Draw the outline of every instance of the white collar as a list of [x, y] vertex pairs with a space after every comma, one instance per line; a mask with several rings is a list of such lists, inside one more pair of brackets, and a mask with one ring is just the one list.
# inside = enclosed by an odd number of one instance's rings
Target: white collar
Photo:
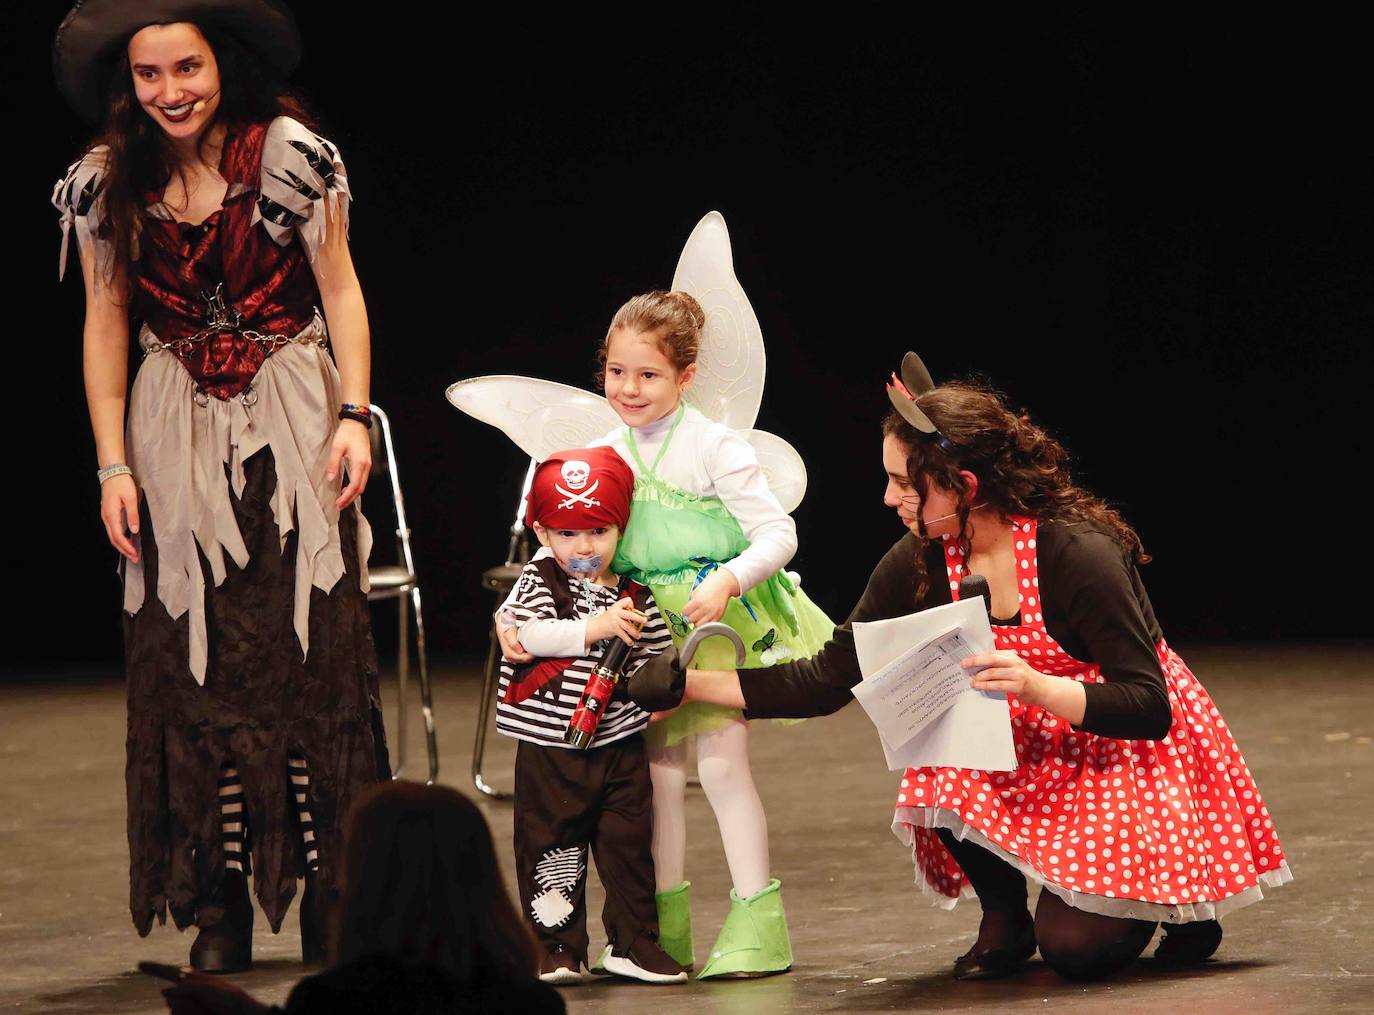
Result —
[[[643, 426], [631, 428], [637, 440], [656, 439], [664, 434], [671, 428], [678, 417], [680, 409], [676, 408], [663, 417]], [[685, 411], [690, 412], [690, 406]]]

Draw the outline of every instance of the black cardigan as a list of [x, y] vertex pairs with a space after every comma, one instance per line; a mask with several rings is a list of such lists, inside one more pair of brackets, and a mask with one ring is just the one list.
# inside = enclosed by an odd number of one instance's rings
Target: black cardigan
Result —
[[[1037, 529], [1040, 607], [1048, 633], [1075, 659], [1099, 665], [1106, 684], [1084, 684], [1087, 700], [1085, 716], [1078, 728], [1093, 734], [1125, 739], [1161, 739], [1168, 733], [1172, 718], [1156, 648], [1163, 636], [1136, 568], [1113, 536], [1089, 523], [1045, 521]], [[926, 554], [929, 591], [924, 602], [917, 604], [915, 556], [920, 541], [908, 533], [887, 552], [872, 574], [859, 603], [821, 651], [811, 658], [738, 672], [749, 718], [807, 717], [831, 714], [853, 700], [850, 689], [862, 679], [854, 647], [852, 624], [894, 618], [951, 601], [940, 540], [931, 541]]]

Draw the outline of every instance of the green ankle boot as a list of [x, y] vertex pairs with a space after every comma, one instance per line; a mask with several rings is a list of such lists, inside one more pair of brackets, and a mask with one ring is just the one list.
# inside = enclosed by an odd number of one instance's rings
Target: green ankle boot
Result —
[[788, 971], [794, 962], [780, 891], [780, 880], [772, 879], [767, 887], [747, 900], [742, 900], [732, 889], [730, 911], [711, 952], [708, 962], [698, 975], [698, 979], [723, 976], [744, 977], [762, 976]]
[[[685, 881], [676, 887], [667, 891], [656, 893], [655, 897], [659, 926], [658, 945], [669, 956], [689, 971], [693, 969], [695, 960], [692, 938], [691, 916], [689, 892], [690, 882]], [[612, 951], [608, 944], [590, 968], [590, 972], [596, 975], [609, 975], [605, 964]]]
[[667, 891], [655, 895], [659, 925], [658, 945], [672, 958], [690, 972], [695, 966], [689, 892], [690, 882], [685, 881], [676, 887]]

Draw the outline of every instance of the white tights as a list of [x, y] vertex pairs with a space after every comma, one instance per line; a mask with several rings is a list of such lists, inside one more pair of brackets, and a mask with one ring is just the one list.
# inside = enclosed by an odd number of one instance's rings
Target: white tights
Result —
[[[743, 900], [755, 895], [769, 885], [769, 852], [766, 816], [752, 778], [748, 755], [748, 723], [738, 719], [725, 728], [696, 735], [699, 779], [715, 814], [735, 892]], [[684, 880], [686, 843], [685, 801], [688, 743], [684, 740], [668, 747], [651, 747], [648, 755], [653, 789], [653, 829], [652, 850], [656, 871], [656, 889], [661, 892], [674, 888]]]

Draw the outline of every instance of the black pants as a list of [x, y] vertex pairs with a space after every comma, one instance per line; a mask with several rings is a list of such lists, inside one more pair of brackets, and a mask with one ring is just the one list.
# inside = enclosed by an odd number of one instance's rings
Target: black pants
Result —
[[[1045, 962], [1065, 977], [1077, 980], [1098, 979], [1113, 975], [1135, 960], [1149, 943], [1157, 926], [1154, 922], [1103, 916], [1071, 907], [1050, 890], [1041, 891], [1035, 915], [1036, 943]], [[1018, 870], [975, 842], [958, 840], [948, 829], [939, 829], [938, 835], [959, 864], [975, 891], [985, 913], [997, 912], [1012, 913], [1025, 911], [1028, 897], [1025, 877]]]
[[658, 929], [652, 854], [652, 790], [643, 738], [638, 734], [606, 746], [584, 751], [519, 742], [515, 764], [514, 835], [518, 885], [522, 908], [545, 949], [562, 944], [585, 964], [588, 945], [585, 903], [586, 862], [589, 846], [606, 893], [603, 923], [609, 942], [627, 950], [641, 933], [657, 938]]

